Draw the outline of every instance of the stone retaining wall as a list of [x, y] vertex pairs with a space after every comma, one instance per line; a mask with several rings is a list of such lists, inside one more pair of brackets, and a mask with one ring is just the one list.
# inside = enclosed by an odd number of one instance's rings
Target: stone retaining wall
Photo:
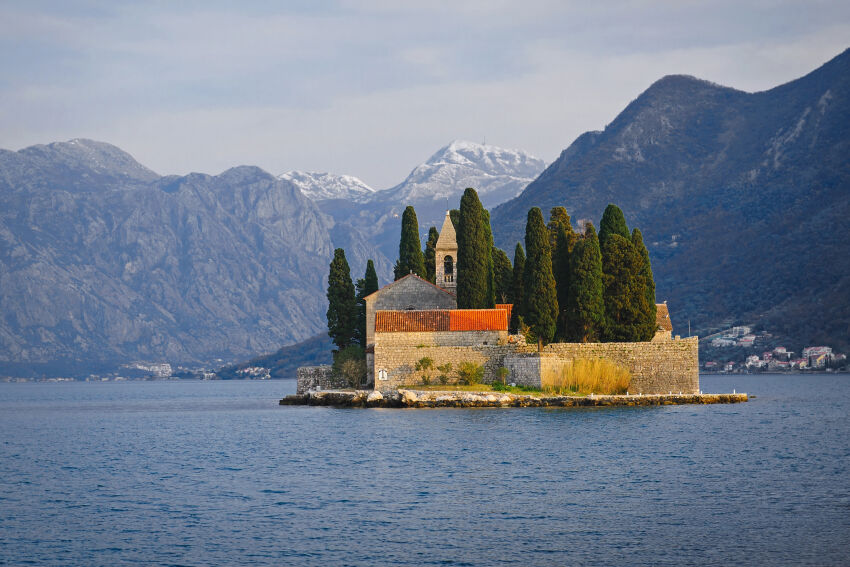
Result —
[[320, 366], [300, 367], [297, 370], [297, 394], [301, 395], [310, 390], [330, 390], [348, 387], [348, 385], [345, 380], [341, 378], [335, 378], [332, 374], [332, 368], [329, 364]]
[[694, 394], [699, 392], [698, 352], [698, 338], [692, 338], [650, 342], [628, 343], [555, 343], [546, 346], [541, 354], [515, 354], [504, 358], [504, 366], [509, 369], [508, 381], [528, 386], [542, 387], [547, 377], [560, 372], [575, 359], [591, 359], [604, 358], [628, 369], [632, 376], [630, 391], [637, 393], [654, 394], [664, 394], [671, 392]]

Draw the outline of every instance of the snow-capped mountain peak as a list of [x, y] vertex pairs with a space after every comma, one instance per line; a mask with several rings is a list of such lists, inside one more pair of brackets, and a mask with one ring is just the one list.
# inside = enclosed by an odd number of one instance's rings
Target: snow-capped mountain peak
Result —
[[476, 188], [485, 207], [493, 206], [516, 196], [522, 189], [542, 172], [546, 164], [540, 159], [522, 150], [513, 150], [461, 140], [455, 140], [435, 153], [424, 163], [416, 167], [402, 183], [386, 192], [379, 192], [374, 198], [379, 198], [382, 194], [391, 195], [394, 200], [412, 203], [425, 200], [443, 200], [447, 198], [454, 203], [466, 187]]
[[328, 173], [307, 172], [295, 170], [280, 174], [279, 179], [289, 182], [298, 187], [305, 196], [315, 201], [322, 201], [332, 199], [344, 199], [356, 201], [363, 200], [376, 191], [356, 177], [348, 175], [339, 175]]

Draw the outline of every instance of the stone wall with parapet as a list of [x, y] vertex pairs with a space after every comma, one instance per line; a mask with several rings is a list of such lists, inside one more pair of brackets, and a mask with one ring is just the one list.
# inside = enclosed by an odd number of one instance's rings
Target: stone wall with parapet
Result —
[[310, 390], [329, 390], [349, 387], [344, 378], [340, 378], [332, 376], [332, 366], [328, 365], [322, 365], [320, 366], [299, 367], [297, 370], [297, 394], [303, 394]]
[[698, 350], [698, 337], [654, 342], [620, 343], [553, 343], [546, 346], [541, 354], [514, 354], [503, 358], [503, 363], [509, 372], [507, 381], [540, 388], [546, 377], [559, 372], [574, 359], [589, 359], [604, 358], [628, 369], [632, 376], [630, 391], [634, 393], [663, 394], [670, 392], [681, 392], [687, 394], [699, 393]]
[[[520, 352], [531, 352], [533, 348], [508, 342], [508, 334], [504, 331], [456, 331], [452, 332], [427, 332], [377, 333], [374, 351], [375, 389], [389, 392], [400, 387], [422, 384], [424, 376], [428, 376], [431, 383], [438, 384], [441, 371], [436, 368], [449, 363], [453, 366], [447, 376], [447, 383], [452, 384], [459, 382], [458, 369], [464, 361], [484, 366], [483, 383], [489, 383], [495, 380], [506, 356]], [[416, 370], [416, 364], [424, 358], [430, 358], [433, 362], [432, 368], [426, 371]]]

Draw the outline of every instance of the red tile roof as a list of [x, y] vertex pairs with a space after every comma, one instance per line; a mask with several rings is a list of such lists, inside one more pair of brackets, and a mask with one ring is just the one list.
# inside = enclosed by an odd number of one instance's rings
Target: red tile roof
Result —
[[494, 308], [507, 311], [507, 318], [508, 322], [510, 322], [512, 313], [512, 309], [513, 305], [511, 304], [496, 304]]
[[477, 310], [425, 310], [399, 311], [379, 310], [376, 314], [376, 332], [411, 332], [434, 331], [485, 331], [489, 330], [500, 331], [507, 330], [509, 311], [504, 309], [481, 309]]

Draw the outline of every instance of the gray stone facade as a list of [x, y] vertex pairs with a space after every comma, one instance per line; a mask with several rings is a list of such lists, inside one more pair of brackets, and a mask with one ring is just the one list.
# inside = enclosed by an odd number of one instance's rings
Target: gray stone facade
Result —
[[331, 390], [349, 387], [347, 383], [343, 378], [335, 378], [332, 374], [332, 368], [329, 364], [319, 366], [303, 367], [297, 368], [297, 388], [296, 393], [300, 395], [312, 390]]
[[[386, 286], [366, 297], [367, 352], [371, 351], [375, 342], [375, 331], [376, 311], [381, 310], [415, 310], [438, 309], [456, 309], [456, 297], [412, 273]], [[374, 364], [367, 364], [367, 382], [372, 382], [374, 378]]]

